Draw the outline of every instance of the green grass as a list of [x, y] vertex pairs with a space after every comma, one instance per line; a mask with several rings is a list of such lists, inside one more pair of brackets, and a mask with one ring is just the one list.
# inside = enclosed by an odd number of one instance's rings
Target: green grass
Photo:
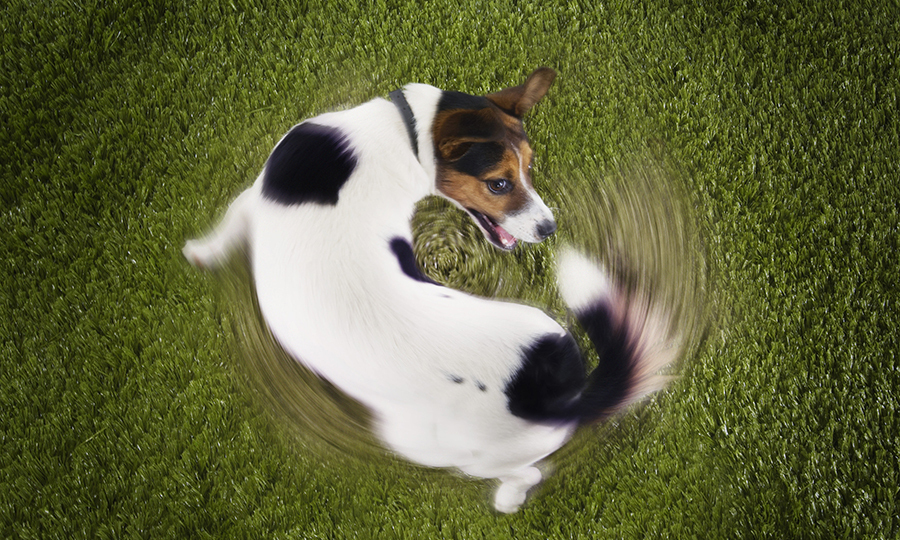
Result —
[[[7, 538], [794, 538], [896, 538], [900, 532], [900, 440], [898, 338], [900, 123], [897, 2], [690, 3], [465, 1], [458, 3], [199, 2], [62, 2], [12, 0], [0, 10], [0, 231], [0, 536]], [[413, 80], [479, 94], [517, 83], [539, 64], [555, 67], [561, 76], [526, 123], [537, 153], [537, 188], [562, 212], [594, 192], [599, 224], [628, 201], [628, 181], [644, 169], [668, 179], [686, 209], [688, 297], [703, 300], [691, 352], [675, 385], [647, 405], [580, 436], [556, 461], [557, 471], [518, 515], [500, 516], [490, 512], [487, 484], [380, 456], [337, 452], [319, 437], [289, 434], [260, 407], [248, 385], [241, 317], [220, 277], [194, 272], [179, 255], [184, 239], [205, 229], [256, 175], [274, 142], [296, 121], [319, 112], [364, 101]], [[450, 214], [464, 233], [449, 245], [416, 243], [431, 272], [464, 287], [471, 271], [483, 272], [472, 289], [544, 302], [560, 314], [547, 266], [558, 240], [504, 258], [486, 249], [466, 221]], [[563, 217], [561, 237], [601, 249], [629, 240]]]

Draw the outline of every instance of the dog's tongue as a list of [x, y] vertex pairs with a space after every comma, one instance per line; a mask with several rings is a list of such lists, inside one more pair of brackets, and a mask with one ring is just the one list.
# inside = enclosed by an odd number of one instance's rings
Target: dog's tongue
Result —
[[504, 229], [498, 225], [495, 228], [495, 230], [501, 243], [506, 247], [510, 248], [516, 245], [517, 240]]

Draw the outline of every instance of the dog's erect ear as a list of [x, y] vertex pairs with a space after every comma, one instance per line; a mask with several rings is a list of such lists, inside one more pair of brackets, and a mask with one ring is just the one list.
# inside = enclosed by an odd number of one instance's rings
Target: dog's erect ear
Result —
[[435, 145], [443, 159], [451, 161], [460, 158], [472, 144], [479, 142], [499, 141], [503, 139], [505, 133], [503, 124], [494, 109], [486, 108], [478, 110], [457, 110], [438, 118], [434, 135]]
[[499, 92], [484, 96], [503, 110], [516, 117], [520, 118], [532, 108], [547, 92], [556, 77], [556, 73], [552, 68], [542, 67], [534, 71], [522, 85], [505, 89]]

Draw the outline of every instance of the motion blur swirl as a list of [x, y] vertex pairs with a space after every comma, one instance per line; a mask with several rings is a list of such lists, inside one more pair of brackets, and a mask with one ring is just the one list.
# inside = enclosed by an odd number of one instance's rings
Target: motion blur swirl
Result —
[[[571, 320], [557, 290], [554, 272], [556, 252], [566, 244], [592, 256], [625, 286], [629, 301], [655, 305], [672, 314], [671, 339], [681, 351], [680, 360], [690, 359], [702, 340], [708, 318], [705, 299], [709, 292], [705, 257], [689, 199], [679, 171], [666, 161], [641, 155], [601, 169], [575, 169], [549, 176], [542, 194], [558, 219], [559, 232], [543, 244], [523, 245], [512, 252], [502, 252], [489, 244], [469, 217], [443, 199], [429, 198], [421, 202], [412, 221], [416, 259], [427, 276], [447, 286], [480, 296], [510, 299], [539, 307], [568, 327], [583, 344], [587, 363], [593, 367], [598, 360], [583, 331]], [[225, 273], [229, 305], [234, 306], [234, 323], [241, 362], [240, 369], [249, 391], [277, 427], [306, 446], [338, 449], [346, 455], [365, 460], [385, 452], [371, 432], [371, 417], [364, 408], [283, 352], [268, 330], [255, 301], [249, 268], [243, 257]], [[668, 374], [677, 375], [679, 364], [669, 368]], [[497, 332], [503, 332], [503, 321], [496, 321]], [[572, 450], [562, 450], [561, 455], [570, 455]]]

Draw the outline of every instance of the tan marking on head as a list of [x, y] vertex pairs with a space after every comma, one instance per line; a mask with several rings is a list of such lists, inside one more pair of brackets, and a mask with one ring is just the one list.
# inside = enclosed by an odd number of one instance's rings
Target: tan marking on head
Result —
[[[465, 209], [483, 214], [498, 224], [505, 222], [508, 217], [534, 207], [535, 198], [541, 204], [533, 189], [529, 170], [532, 158], [532, 151], [522, 124], [522, 115], [544, 96], [555, 76], [553, 70], [542, 68], [533, 73], [523, 85], [485, 96], [481, 102], [475, 102], [479, 108], [458, 108], [440, 111], [435, 117], [432, 128], [436, 162], [436, 179], [438, 192]], [[497, 193], [489, 188], [493, 179], [508, 182], [509, 188]], [[530, 233], [521, 233], [527, 238]]]
[[471, 143], [495, 141], [500, 141], [505, 138], [504, 125], [500, 120], [501, 112], [494, 107], [475, 110], [457, 109], [438, 113], [433, 121], [432, 134], [436, 152], [436, 156], [439, 161], [445, 160], [454, 161], [460, 157]]
[[[493, 165], [485, 168], [476, 177], [454, 168], [454, 162], [439, 163], [438, 176], [438, 189], [442, 194], [456, 202], [464, 208], [478, 211], [498, 221], [502, 221], [505, 216], [516, 213], [524, 208], [531, 200], [529, 191], [533, 189], [528, 168], [532, 155], [532, 151], [526, 139], [511, 133], [503, 142], [503, 151]], [[506, 193], [497, 194], [491, 191], [488, 183], [494, 180], [504, 180], [512, 186]]]

